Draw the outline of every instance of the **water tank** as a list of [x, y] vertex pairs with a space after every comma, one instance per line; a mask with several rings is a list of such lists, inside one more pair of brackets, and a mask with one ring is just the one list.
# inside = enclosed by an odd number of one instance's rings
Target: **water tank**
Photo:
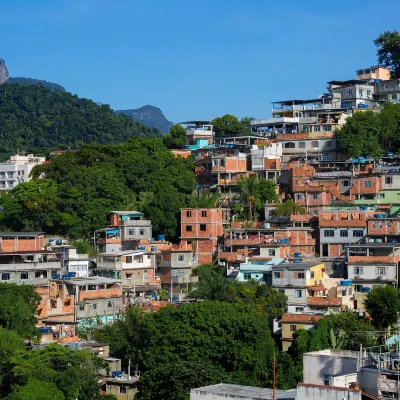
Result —
[[294, 255], [295, 258], [300, 258], [301, 257], [301, 253], [297, 252], [295, 252]]
[[294, 263], [299, 264], [303, 261], [296, 259], [298, 260], [294, 260]]
[[60, 274], [52, 274], [51, 278], [52, 276], [52, 279], [60, 279]]
[[54, 246], [56, 244], [56, 240], [54, 239], [49, 239], [49, 244], [50, 246]]
[[360, 210], [364, 210], [363, 211], [367, 210], [368, 206], [364, 205], [362, 206], [360, 206]]
[[378, 243], [382, 243], [383, 241], [383, 239], [379, 238], [380, 239], [375, 239], [375, 242]]
[[122, 371], [112, 371], [111, 373], [113, 378], [120, 378], [122, 375]]
[[264, 223], [263, 226], [265, 229], [269, 229], [270, 227], [270, 223]]
[[[287, 238], [282, 238], [278, 240], [279, 244], [287, 244], [289, 243], [289, 239]], [[298, 254], [300, 254], [299, 252]]]
[[397, 239], [395, 239], [391, 238], [393, 239], [388, 239], [388, 242], [391, 243], [397, 243]]
[[66, 274], [65, 274], [61, 277], [65, 280], [70, 280], [71, 279], [70, 275]]
[[146, 250], [146, 247], [145, 246], [141, 246], [140, 245], [139, 250], [144, 251]]
[[351, 286], [352, 284], [352, 280], [348, 279], [346, 280], [344, 280], [340, 281], [340, 285], [343, 286]]
[[386, 217], [386, 214], [382, 213], [384, 214], [380, 213], [376, 213], [375, 215], [374, 213], [374, 218], [376, 218], [381, 219]]
[[165, 241], [165, 235], [158, 235], [158, 241]]
[[66, 274], [72, 278], [75, 278], [76, 276], [76, 272], [69, 272]]
[[369, 287], [362, 287], [361, 290], [362, 293], [369, 293], [371, 290], [371, 288]]

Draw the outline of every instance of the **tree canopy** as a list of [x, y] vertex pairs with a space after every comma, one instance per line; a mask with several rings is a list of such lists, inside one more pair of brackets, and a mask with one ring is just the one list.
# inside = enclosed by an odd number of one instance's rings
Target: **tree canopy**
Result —
[[386, 31], [378, 36], [378, 38], [374, 40], [374, 44], [375, 44], [377, 48], [378, 64], [390, 68], [392, 78], [400, 78], [400, 36], [398, 31], [394, 30], [395, 31]]
[[281, 203], [278, 204], [274, 212], [274, 215], [279, 216], [287, 216], [301, 214], [305, 214], [305, 208], [297, 204], [292, 200], [286, 200], [285, 202]]
[[246, 117], [239, 121], [237, 117], [227, 114], [221, 117], [214, 118], [211, 123], [213, 127], [216, 136], [225, 136], [242, 135], [246, 135], [251, 133], [250, 124], [250, 117]]
[[164, 144], [167, 148], [172, 149], [182, 149], [187, 142], [186, 135], [186, 130], [179, 124], [174, 124], [170, 129], [169, 134], [164, 136], [163, 139]]
[[51, 150], [62, 149], [74, 149], [81, 148], [82, 144], [97, 143], [101, 144], [120, 143], [134, 137], [162, 137], [161, 133], [157, 130], [146, 127], [124, 115], [118, 115], [107, 105], [102, 105], [86, 99], [80, 98], [67, 92], [51, 90], [41, 85], [23, 85], [6, 83], [0, 87], [0, 157], [4, 159], [11, 154], [22, 150], [44, 155]]
[[152, 222], [154, 232], [174, 237], [177, 233], [180, 209], [189, 205], [190, 195], [195, 187], [194, 164], [190, 159], [175, 158], [159, 139], [130, 139], [127, 143], [116, 145], [89, 145], [76, 152], [67, 152], [53, 159], [49, 164], [39, 166], [33, 171], [34, 179], [28, 182], [20, 184], [0, 197], [0, 225], [4, 230], [25, 231], [44, 231], [51, 234], [67, 235], [72, 238], [91, 238], [94, 230], [106, 227], [107, 215], [112, 210], [128, 210], [137, 209], [145, 213]]

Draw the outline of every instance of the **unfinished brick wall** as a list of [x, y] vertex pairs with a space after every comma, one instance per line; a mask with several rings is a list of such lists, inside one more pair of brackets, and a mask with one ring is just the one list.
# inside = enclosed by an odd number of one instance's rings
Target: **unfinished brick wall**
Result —
[[372, 220], [368, 220], [368, 234], [383, 235], [398, 235], [400, 231], [399, 229], [400, 227], [400, 219], [395, 220], [391, 219], [390, 220], [378, 219], [374, 219]]
[[[354, 179], [353, 184], [351, 189], [354, 194], [377, 194], [381, 189], [381, 181], [380, 177], [362, 177]], [[371, 186], [369, 186], [369, 183], [365, 184], [366, 180], [371, 182]]]
[[246, 158], [235, 156], [229, 156], [223, 158], [225, 162], [225, 166], [218, 165], [214, 165], [213, 163], [212, 170], [212, 171], [239, 172], [246, 172], [247, 170], [247, 162]]
[[265, 157], [264, 158], [264, 169], [267, 170], [280, 170], [281, 168], [281, 164], [280, 159], [269, 159]]
[[2, 252], [7, 252], [30, 251], [36, 251], [44, 249], [44, 236], [39, 236], [35, 238], [17, 238], [19, 237], [14, 238], [0, 239], [0, 246]]

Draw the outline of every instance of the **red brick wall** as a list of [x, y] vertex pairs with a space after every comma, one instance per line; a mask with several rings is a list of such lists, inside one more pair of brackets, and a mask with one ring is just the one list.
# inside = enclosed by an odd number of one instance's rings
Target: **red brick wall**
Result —
[[[352, 188], [353, 193], [358, 194], [374, 194], [378, 193], [381, 188], [381, 181], [380, 177], [366, 177], [364, 178], [358, 178], [354, 180]], [[365, 187], [364, 184], [365, 181], [371, 181], [371, 186], [369, 187]]]
[[247, 160], [236, 156], [232, 156], [230, 157], [225, 157], [225, 166], [212, 166], [212, 171], [222, 171], [241, 172], [246, 172], [247, 170]]
[[33, 251], [40, 250], [44, 248], [44, 236], [39, 236], [34, 239], [20, 238], [5, 239], [1, 239], [0, 244], [1, 242], [1, 252], [27, 251]]

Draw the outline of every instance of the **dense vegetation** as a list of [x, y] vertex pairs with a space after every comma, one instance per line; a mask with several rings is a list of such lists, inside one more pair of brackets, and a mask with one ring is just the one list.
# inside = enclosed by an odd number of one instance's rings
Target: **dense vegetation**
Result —
[[118, 115], [110, 109], [109, 105], [101, 105], [86, 99], [81, 99], [67, 92], [51, 90], [39, 85], [23, 85], [6, 83], [0, 87], [0, 155], [3, 159], [10, 154], [22, 150], [45, 155], [49, 150], [70, 148], [75, 149], [82, 147], [82, 144], [95, 143], [101, 144], [120, 143], [134, 137], [160, 137], [161, 133], [157, 130], [146, 127], [124, 115]]
[[347, 118], [345, 125], [338, 132], [338, 144], [343, 151], [351, 157], [357, 157], [361, 155], [382, 156], [384, 152], [389, 150], [396, 151], [400, 148], [400, 104], [385, 103], [383, 110], [379, 113], [371, 111], [357, 112], [351, 117]]
[[240, 120], [236, 117], [229, 114], [227, 114], [221, 117], [214, 118], [211, 123], [213, 127], [216, 136], [227, 136], [242, 135], [246, 135], [251, 134], [250, 121], [255, 118], [249, 117], [245, 117]]
[[400, 78], [400, 36], [398, 31], [395, 30], [391, 32], [386, 30], [383, 34], [380, 34], [378, 38], [374, 40], [374, 43], [377, 47], [377, 51], [378, 61], [379, 65], [382, 65], [391, 69], [391, 78]]
[[103, 146], [99, 145], [84, 146], [81, 151], [65, 153], [53, 159], [51, 163], [37, 167], [34, 173], [35, 177], [43, 176], [21, 184], [12, 190], [2, 195], [0, 199], [0, 229], [19, 231], [44, 231], [49, 233], [65, 235], [74, 238], [91, 238], [94, 230], [106, 227], [106, 216], [112, 210], [141, 210], [151, 219], [155, 234], [163, 233], [172, 238], [179, 232], [179, 210], [189, 204], [191, 194], [195, 187], [194, 164], [190, 159], [174, 158], [170, 151], [164, 146], [161, 139], [132, 139], [124, 144]]
[[10, 77], [7, 81], [8, 84], [15, 83], [13, 84], [34, 85], [40, 85], [44, 87], [52, 90], [61, 91], [65, 92], [66, 91], [64, 87], [58, 84], [50, 82], [43, 80], [36, 79], [23, 77]]

